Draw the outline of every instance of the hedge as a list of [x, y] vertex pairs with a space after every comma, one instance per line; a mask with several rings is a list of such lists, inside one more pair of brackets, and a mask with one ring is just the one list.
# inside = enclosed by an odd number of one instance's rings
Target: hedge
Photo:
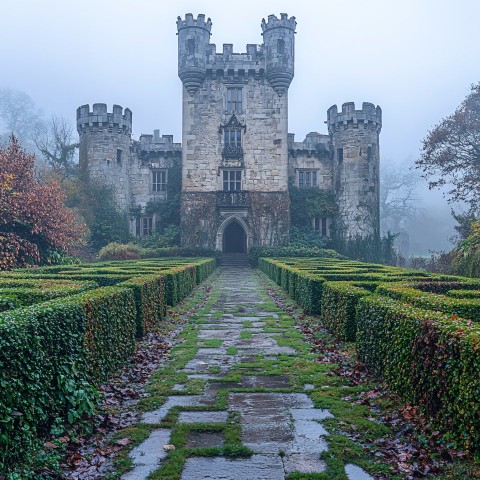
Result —
[[372, 293], [368, 290], [354, 285], [348, 282], [325, 282], [323, 286], [321, 306], [321, 320], [323, 324], [338, 340], [355, 341], [356, 337], [356, 308], [360, 299]]
[[380, 284], [376, 291], [380, 295], [410, 303], [414, 306], [428, 310], [432, 310], [452, 315], [455, 315], [476, 321], [480, 321], [480, 299], [462, 298], [454, 298], [444, 295], [433, 293], [426, 293], [417, 288], [415, 284], [407, 283], [409, 284]]
[[421, 309], [378, 295], [361, 298], [357, 310], [357, 352], [361, 361], [365, 363], [371, 372], [383, 376], [388, 383], [404, 400], [421, 406], [424, 410], [446, 434], [447, 438], [453, 439], [464, 448], [470, 451], [478, 451], [480, 447], [480, 379], [478, 373], [480, 369], [480, 327], [467, 320]]
[[[197, 283], [203, 280], [215, 269], [215, 259], [180, 259], [174, 262], [150, 261], [136, 264], [130, 262], [131, 272], [118, 274], [122, 269], [111, 264], [62, 269], [40, 268], [31, 273], [27, 270], [10, 272], [0, 279], [0, 288], [16, 291], [14, 295], [0, 295], [0, 309], [10, 309], [0, 313], [0, 463], [0, 477], [14, 473], [21, 476], [21, 466], [33, 450], [41, 446], [41, 440], [57, 417], [65, 423], [73, 423], [82, 417], [92, 415], [98, 394], [96, 387], [124, 364], [134, 351], [136, 337], [157, 326], [165, 314], [167, 299], [165, 286], [170, 285], [169, 300], [173, 305], [190, 293]], [[35, 291], [45, 296], [60, 294], [64, 297], [18, 309], [19, 296], [32, 302]], [[101, 285], [114, 283], [117, 285], [98, 287], [93, 278]]]
[[153, 329], [159, 326], [166, 313], [165, 288], [165, 280], [164, 276], [151, 276], [135, 277], [120, 284], [119, 287], [125, 287], [133, 289], [136, 307], [136, 336], [140, 338]]
[[458, 446], [470, 451], [480, 451], [480, 378], [478, 374], [480, 366], [480, 325], [474, 322], [480, 320], [480, 281], [454, 276], [433, 274], [377, 265], [334, 259], [287, 258], [282, 260], [265, 258], [259, 260], [259, 267], [271, 278], [280, 285], [308, 312], [321, 313], [318, 320], [340, 340], [355, 340], [359, 359], [366, 364], [370, 372], [384, 379], [404, 400], [422, 407], [426, 415], [430, 416], [441, 431], [447, 441], [454, 440]]
[[10, 470], [23, 462], [30, 451], [37, 447], [37, 438], [47, 433], [54, 419], [58, 417], [71, 423], [84, 414], [92, 414], [96, 395], [88, 380], [86, 362], [84, 309], [80, 303], [67, 303], [57, 300], [38, 305], [14, 310], [0, 314], [0, 474], [7, 474]]
[[44, 280], [42, 281], [26, 281], [22, 283], [17, 281], [0, 282], [0, 295], [11, 295], [15, 297], [19, 305], [26, 306], [56, 298], [68, 296], [99, 287], [97, 283], [92, 281], [67, 281], [63, 280], [49, 281]]

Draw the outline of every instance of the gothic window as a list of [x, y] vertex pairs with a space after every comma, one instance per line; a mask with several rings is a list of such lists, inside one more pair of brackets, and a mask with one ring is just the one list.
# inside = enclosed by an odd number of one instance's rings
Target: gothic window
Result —
[[153, 231], [153, 217], [149, 216], [144, 216], [136, 218], [136, 236], [141, 237], [149, 236], [152, 235]]
[[304, 189], [311, 188], [318, 188], [318, 174], [316, 170], [298, 170], [297, 173], [297, 182], [298, 188]]
[[195, 54], [195, 39], [187, 39], [187, 52], [190, 56], [191, 55]]
[[153, 193], [164, 193], [166, 192], [167, 180], [167, 172], [163, 170], [159, 170], [157, 171], [153, 171], [152, 174], [152, 189]]
[[241, 130], [237, 129], [226, 128], [224, 131], [224, 146], [227, 148], [240, 148], [241, 146]]
[[277, 42], [277, 53], [280, 54], [284, 54], [285, 52], [285, 40], [283, 39], [278, 39]]
[[230, 113], [242, 113], [242, 88], [236, 87], [227, 87], [226, 107], [226, 111]]
[[330, 236], [329, 227], [329, 221], [328, 217], [315, 217], [313, 220], [313, 226], [316, 232], [317, 232], [323, 237], [328, 237]]
[[242, 170], [223, 170], [223, 191], [241, 191], [242, 175]]

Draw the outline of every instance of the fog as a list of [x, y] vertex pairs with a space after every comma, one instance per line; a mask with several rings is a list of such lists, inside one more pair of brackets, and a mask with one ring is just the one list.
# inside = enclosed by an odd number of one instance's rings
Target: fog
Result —
[[[223, 43], [234, 43], [234, 52], [244, 52], [247, 43], [262, 43], [260, 20], [272, 13], [286, 12], [297, 17], [295, 77], [289, 91], [289, 129], [300, 140], [310, 131], [325, 133], [326, 110], [333, 104], [354, 101], [359, 105], [365, 100], [379, 105], [383, 108], [383, 127], [380, 139], [382, 162], [396, 164], [419, 155], [422, 138], [443, 117], [453, 112], [468, 93], [470, 85], [480, 80], [480, 63], [478, 59], [478, 19], [480, 15], [480, 2], [473, 0], [405, 0], [399, 3], [388, 0], [294, 2], [282, 0], [255, 2], [192, 1], [160, 2], [156, 0], [81, 0], [42, 0], [2, 0], [0, 15], [1, 74], [0, 86], [26, 92], [46, 115], [61, 115], [74, 122], [76, 108], [83, 104], [100, 102], [128, 107], [133, 111], [134, 136], [151, 132], [156, 128], [180, 141], [181, 125], [181, 83], [177, 76], [177, 52], [176, 19], [178, 15], [205, 13], [213, 22], [211, 42], [221, 51]], [[421, 240], [415, 253], [426, 252], [429, 241], [433, 249], [448, 248], [448, 237], [453, 233], [449, 207], [438, 192], [429, 192], [424, 181], [418, 185], [425, 215], [430, 214], [430, 222], [421, 222], [431, 237]]]

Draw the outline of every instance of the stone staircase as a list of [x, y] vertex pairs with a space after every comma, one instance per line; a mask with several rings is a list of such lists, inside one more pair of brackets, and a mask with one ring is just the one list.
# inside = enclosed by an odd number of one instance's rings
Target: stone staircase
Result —
[[234, 268], [246, 268], [250, 266], [248, 260], [248, 256], [243, 253], [223, 253], [221, 257], [221, 266], [225, 267]]

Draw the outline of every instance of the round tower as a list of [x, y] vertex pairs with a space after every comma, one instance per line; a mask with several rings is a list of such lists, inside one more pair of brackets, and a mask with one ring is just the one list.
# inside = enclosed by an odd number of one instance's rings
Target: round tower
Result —
[[129, 190], [128, 173], [132, 127], [132, 114], [131, 110], [114, 104], [112, 113], [107, 112], [107, 104], [97, 103], [93, 105], [91, 112], [88, 104], [77, 108], [77, 129], [79, 136], [79, 163], [81, 171], [87, 173], [93, 179], [97, 179], [108, 185], [113, 187], [116, 201], [119, 207], [126, 210], [129, 205]]
[[368, 102], [363, 102], [361, 110], [356, 110], [353, 102], [343, 103], [341, 112], [338, 112], [336, 104], [329, 108], [327, 114], [327, 124], [334, 151], [333, 171], [334, 175], [334, 189], [339, 209], [337, 230], [339, 235], [345, 238], [379, 236], [379, 165], [380, 161], [379, 144], [379, 136], [382, 125], [382, 111], [380, 107]]
[[178, 45], [178, 74], [183, 84], [191, 96], [195, 93], [202, 84], [206, 77], [207, 49], [210, 39], [212, 22], [209, 17], [205, 22], [205, 15], [199, 14], [196, 20], [192, 14], [188, 13], [183, 21], [181, 17], [177, 17]]
[[269, 15], [267, 23], [264, 18], [261, 24], [266, 52], [266, 76], [270, 84], [274, 89], [278, 95], [282, 95], [288, 88], [294, 76], [294, 39], [296, 25], [296, 21], [295, 17], [288, 18], [287, 13], [280, 13], [280, 20], [274, 15]]

